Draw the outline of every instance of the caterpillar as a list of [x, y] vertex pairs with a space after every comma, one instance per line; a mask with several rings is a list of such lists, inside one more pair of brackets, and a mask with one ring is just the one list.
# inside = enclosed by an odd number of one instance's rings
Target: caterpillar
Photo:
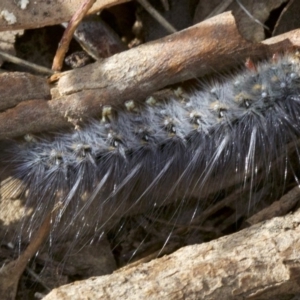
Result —
[[179, 210], [190, 201], [196, 202], [190, 220], [207, 204], [217, 200], [220, 191], [225, 193], [240, 186], [245, 192], [249, 207], [257, 202], [254, 194], [270, 185], [272, 193], [268, 197], [275, 199], [284, 193], [285, 188], [291, 177], [298, 184], [300, 121], [300, 62], [298, 53], [286, 53], [222, 79], [204, 83], [182, 94], [160, 101], [152, 97], [142, 101], [127, 100], [123, 106], [104, 106], [101, 117], [90, 120], [77, 130], [37, 136], [29, 135], [23, 140], [7, 141], [3, 147], [1, 161], [10, 175], [3, 183], [2, 198], [23, 198], [26, 208], [15, 237], [30, 241], [32, 234], [39, 226], [46, 213], [56, 208], [57, 212], [52, 222], [51, 240], [52, 244], [67, 239], [97, 239], [114, 226], [123, 216], [144, 212], [155, 216], [158, 207], [173, 203]]

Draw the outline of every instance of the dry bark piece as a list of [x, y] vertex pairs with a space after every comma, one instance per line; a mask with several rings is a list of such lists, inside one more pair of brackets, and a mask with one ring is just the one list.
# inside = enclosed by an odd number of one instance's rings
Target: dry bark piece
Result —
[[90, 55], [96, 60], [103, 58], [108, 57], [112, 55], [126, 50], [126, 45], [121, 41], [119, 37], [104, 21], [99, 18], [95, 16], [90, 16], [85, 18], [79, 25], [74, 34], [74, 37], [88, 53]]
[[64, 59], [65, 64], [69, 66], [71, 69], [80, 68], [84, 66], [93, 62], [93, 61], [92, 57], [87, 54], [87, 52], [83, 51], [76, 51], [69, 55]]
[[290, 294], [300, 292], [299, 280], [300, 274], [299, 252], [300, 246], [300, 209], [295, 214], [273, 219], [267, 222], [258, 224], [234, 234], [204, 244], [186, 247], [168, 256], [128, 269], [120, 270], [110, 275], [104, 276], [70, 284], [54, 290], [44, 298], [45, 300], [86, 299], [155, 299], [211, 299], [232, 299], [236, 300], [243, 299], [259, 299], [277, 296], [286, 293]]
[[1, 97], [0, 102], [0, 110], [4, 110], [8, 108], [12, 107], [23, 101], [33, 99], [51, 99], [50, 88], [46, 81], [44, 77], [35, 76], [28, 73], [13, 72], [11, 73], [4, 73], [0, 74], [0, 93]]
[[[35, 28], [57, 24], [64, 22], [69, 21], [82, 3], [82, 0], [71, 0], [67, 1], [61, 0], [54, 0], [48, 1], [40, 0], [32, 1], [34, 0], [29, 0], [27, 6], [23, 9], [16, 4], [16, 1], [6, 0], [1, 0], [0, 5], [0, 12], [6, 12], [13, 15], [15, 19], [15, 22], [9, 22], [8, 18], [0, 17], [0, 31]], [[91, 8], [88, 13], [90, 14], [111, 6], [130, 1], [128, 0], [96, 0], [95, 4]]]

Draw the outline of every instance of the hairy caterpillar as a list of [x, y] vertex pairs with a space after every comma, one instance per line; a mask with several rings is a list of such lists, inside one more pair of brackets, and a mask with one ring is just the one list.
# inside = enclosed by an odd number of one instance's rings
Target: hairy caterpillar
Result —
[[298, 53], [285, 55], [259, 64], [254, 68], [246, 70], [225, 80], [204, 84], [183, 97], [176, 97], [159, 102], [150, 96], [143, 104], [129, 99], [122, 107], [104, 107], [102, 116], [89, 122], [79, 130], [47, 136], [33, 137], [29, 136], [25, 142], [10, 141], [5, 145], [2, 161], [11, 173], [3, 188], [3, 197], [22, 195], [26, 202], [26, 209], [17, 236], [29, 239], [47, 212], [57, 206], [57, 212], [52, 224], [51, 243], [72, 237], [90, 239], [100, 237], [104, 231], [110, 229], [122, 216], [146, 211], [150, 216], [159, 207], [175, 201], [179, 209], [193, 198], [197, 206], [190, 216], [191, 220], [207, 200], [217, 198], [216, 191], [226, 191], [237, 186], [243, 187], [247, 195], [248, 203], [256, 202], [254, 194], [267, 185], [271, 186], [273, 200], [284, 192], [284, 186], [290, 177], [298, 178], [297, 169], [299, 164], [298, 141], [300, 134], [300, 102], [299, 91], [300, 69]]

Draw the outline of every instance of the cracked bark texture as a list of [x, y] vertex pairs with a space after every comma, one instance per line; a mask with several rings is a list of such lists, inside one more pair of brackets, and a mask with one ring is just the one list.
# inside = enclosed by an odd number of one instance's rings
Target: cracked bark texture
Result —
[[260, 223], [237, 233], [204, 244], [184, 247], [172, 254], [132, 268], [129, 266], [110, 275], [91, 278], [87, 280], [66, 285], [54, 290], [44, 298], [45, 300], [86, 299], [178, 299], [203, 299], [207, 300], [224, 299], [258, 299], [279, 299], [280, 295], [300, 292], [300, 209], [296, 213], [283, 217], [275, 218], [269, 221]]

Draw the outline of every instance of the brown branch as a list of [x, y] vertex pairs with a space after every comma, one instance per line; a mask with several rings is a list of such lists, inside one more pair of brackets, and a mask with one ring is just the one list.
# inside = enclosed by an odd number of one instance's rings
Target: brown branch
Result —
[[47, 100], [46, 99], [51, 99], [50, 88], [46, 81], [43, 77], [35, 76], [27, 73], [15, 72], [9, 72], [0, 74], [0, 93], [1, 97], [0, 108], [2, 111], [6, 109], [14, 106], [23, 101], [38, 98]]
[[31, 242], [22, 254], [16, 260], [12, 261], [0, 269], [0, 289], [1, 299], [6, 300], [14, 300], [16, 295], [19, 279], [23, 273], [29, 261], [39, 249], [41, 245], [45, 242], [49, 235], [51, 227], [50, 222], [53, 215], [51, 211], [44, 219]]
[[300, 210], [293, 215], [273, 219], [267, 222], [258, 224], [234, 234], [204, 244], [185, 247], [174, 253], [148, 263], [122, 269], [110, 275], [104, 276], [70, 284], [54, 290], [43, 299], [47, 300], [80, 299], [84, 298], [97, 299], [209, 299], [232, 299], [236, 300], [243, 299], [271, 299], [285, 293], [300, 293], [299, 285], [300, 269], [299, 257], [300, 245]]
[[152, 17], [157, 20], [157, 22], [161, 24], [166, 30], [166, 31], [170, 33], [174, 33], [177, 32], [177, 31], [172, 24], [169, 23], [154, 7], [146, 0], [137, 0], [141, 6], [143, 6], [145, 10], [147, 10], [149, 14], [151, 14]]
[[0, 114], [0, 138], [13, 137], [32, 132], [51, 130], [70, 125], [70, 119], [75, 121], [88, 118], [92, 116], [99, 116], [103, 105], [110, 104], [120, 104], [129, 99], [140, 99], [167, 85], [204, 75], [216, 71], [227, 70], [238, 62], [243, 63], [248, 56], [255, 59], [269, 56], [300, 44], [300, 29], [270, 39], [262, 43], [253, 44], [243, 39], [239, 34], [233, 16], [229, 13], [225, 13], [179, 32], [161, 39], [121, 53], [82, 68], [56, 75], [59, 79], [56, 87], [52, 90], [53, 100], [45, 102], [37, 99], [23, 102], [16, 107]]
[[[11, 24], [4, 19], [0, 17], [0, 31], [4, 31], [20, 29], [25, 29], [42, 27], [57, 24], [64, 22], [69, 21], [82, 3], [82, 0], [56, 1], [28, 1], [26, 8], [22, 9], [16, 5], [17, 1], [5, 0], [0, 0], [0, 15], [2, 11], [6, 11], [14, 15], [16, 22]], [[95, 4], [91, 8], [88, 13], [89, 14], [95, 13], [103, 9], [122, 3], [131, 1], [129, 0], [96, 0]]]
[[79, 24], [84, 17], [92, 6], [94, 4], [95, 0], [85, 0], [82, 4], [78, 9], [71, 19], [67, 27], [64, 32], [63, 36], [60, 42], [56, 53], [53, 61], [52, 70], [56, 71], [60, 71], [61, 70], [64, 58], [69, 48], [69, 45], [72, 39], [74, 33]]
[[11, 62], [18, 65], [27, 67], [28, 68], [38, 73], [49, 75], [51, 75], [54, 73], [53, 71], [49, 69], [33, 63], [19, 58], [15, 56], [9, 54], [5, 52], [0, 50], [0, 57], [4, 59], [6, 61]]

